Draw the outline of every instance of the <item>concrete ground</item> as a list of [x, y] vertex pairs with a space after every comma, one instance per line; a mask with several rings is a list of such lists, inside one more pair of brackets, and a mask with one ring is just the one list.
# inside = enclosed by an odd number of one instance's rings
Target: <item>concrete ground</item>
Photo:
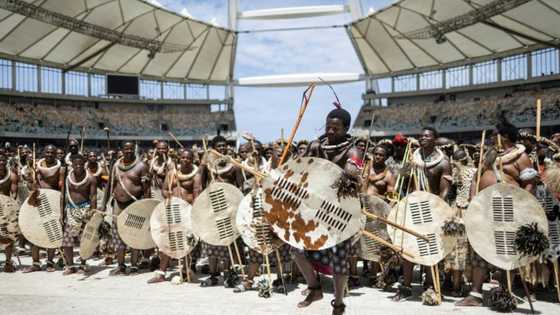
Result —
[[[19, 271], [12, 274], [0, 273], [0, 314], [20, 315], [59, 314], [91, 315], [106, 314], [128, 314], [133, 315], [152, 314], [240, 314], [244, 315], [259, 314], [299, 314], [304, 315], [331, 314], [330, 301], [333, 297], [332, 290], [326, 293], [323, 299], [304, 309], [296, 309], [296, 303], [304, 298], [299, 294], [306, 286], [292, 286], [289, 295], [275, 293], [270, 299], [259, 298], [255, 290], [237, 294], [221, 286], [204, 288], [192, 283], [177, 285], [167, 282], [149, 285], [145, 283], [153, 274], [149, 272], [133, 276], [109, 276], [110, 267], [101, 266], [95, 261], [89, 261], [92, 267], [89, 275], [78, 275], [62, 276], [61, 271], [51, 273], [43, 272], [24, 274]], [[498, 314], [486, 308], [456, 308], [453, 303], [456, 299], [446, 297], [443, 305], [430, 307], [421, 304], [420, 299], [395, 303], [390, 300], [391, 293], [364, 287], [350, 291], [350, 296], [344, 300], [347, 305], [347, 314], [432, 314]], [[540, 301], [534, 304], [538, 314], [560, 314], [560, 304]], [[529, 305], [525, 303], [520, 305], [515, 313], [530, 314]], [[29, 257], [22, 257], [23, 265], [29, 265], [31, 261]], [[4, 262], [4, 256], [0, 253], [0, 262]]]

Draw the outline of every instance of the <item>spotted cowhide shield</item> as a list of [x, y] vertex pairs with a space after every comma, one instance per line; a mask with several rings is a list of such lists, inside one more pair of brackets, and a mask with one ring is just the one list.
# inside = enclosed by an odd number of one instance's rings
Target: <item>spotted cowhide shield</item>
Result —
[[279, 238], [296, 248], [310, 250], [320, 250], [328, 248], [340, 243], [352, 237], [361, 229], [361, 212], [359, 199], [351, 197], [337, 197], [337, 189], [333, 184], [339, 179], [343, 172], [339, 166], [327, 160], [319, 158], [306, 157], [293, 160], [274, 170], [262, 181], [264, 194], [264, 209], [266, 218]]

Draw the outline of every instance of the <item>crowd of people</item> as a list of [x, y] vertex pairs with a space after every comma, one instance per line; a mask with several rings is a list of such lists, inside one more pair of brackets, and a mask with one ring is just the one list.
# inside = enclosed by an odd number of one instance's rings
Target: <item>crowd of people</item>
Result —
[[[509, 119], [515, 124], [530, 124], [536, 120], [535, 106], [537, 97], [542, 99], [542, 121], [560, 121], [560, 89], [548, 89], [539, 94], [532, 92], [516, 92], [506, 97], [497, 96], [474, 100], [450, 100], [438, 102], [400, 105], [393, 105], [386, 107], [371, 107], [377, 117], [373, 124], [375, 130], [396, 131], [418, 130], [425, 124], [431, 124], [441, 132], [451, 132], [459, 130], [474, 130], [484, 126], [492, 125], [497, 112], [507, 109]], [[372, 115], [367, 113], [367, 120]]]
[[[40, 248], [26, 240], [16, 227], [6, 224], [0, 234], [6, 257], [4, 272], [15, 272], [17, 268], [11, 258], [13, 250], [30, 248], [33, 264], [21, 270], [25, 272], [54, 271], [63, 267], [63, 275], [88, 272], [86, 258], [75, 264], [74, 250], [78, 248], [83, 228], [93, 213], [118, 215], [137, 200], [157, 196], [161, 199], [179, 198], [191, 204], [195, 203], [214, 182], [229, 183], [245, 194], [255, 194], [258, 187], [257, 172], [269, 173], [279, 168], [284, 152], [288, 153], [287, 161], [296, 161], [304, 157], [314, 157], [328, 160], [340, 167], [342, 174], [336, 185], [340, 197], [359, 198], [364, 206], [375, 197], [393, 206], [407, 195], [419, 190], [427, 191], [444, 201], [459, 213], [466, 211], [475, 193], [501, 181], [534, 194], [538, 187], [546, 188], [545, 172], [560, 166], [560, 132], [549, 136], [549, 142], [537, 137], [533, 130], [519, 130], [503, 116], [486, 142], [478, 145], [465, 145], [440, 137], [434, 127], [423, 127], [418, 139], [401, 135], [374, 143], [370, 139], [354, 138], [348, 134], [351, 118], [347, 111], [339, 107], [327, 115], [324, 135], [317, 140], [288, 143], [283, 139], [265, 146], [248, 134], [245, 142], [235, 149], [223, 136], [215, 136], [210, 143], [211, 151], [204, 146], [191, 148], [173, 147], [164, 141], [155, 141], [153, 148], [141, 153], [132, 142], [124, 142], [117, 148], [100, 152], [79, 152], [79, 142], [71, 138], [66, 149], [48, 145], [34, 152], [28, 147], [9, 147], [0, 149], [0, 193], [33, 206], [41, 203], [37, 196], [40, 188], [62, 191], [64, 206], [62, 251], [57, 254], [55, 249], [48, 249], [45, 264], [41, 264]], [[283, 290], [281, 270], [288, 271], [306, 283], [305, 297], [296, 307], [303, 308], [323, 298], [320, 274], [333, 275], [335, 298], [331, 303], [334, 315], [345, 313], [345, 289], [365, 285], [395, 292], [394, 301], [411, 299], [414, 265], [402, 252], [391, 246], [379, 246], [378, 259], [366, 259], [360, 242], [354, 243], [351, 238], [326, 249], [316, 250], [291, 247], [283, 234], [277, 234], [284, 242], [277, 256], [270, 254], [271, 265], [288, 267], [293, 260], [297, 268], [277, 268], [278, 278], [272, 284], [272, 289]], [[483, 302], [483, 283], [490, 281], [489, 270], [495, 270], [470, 246], [464, 231], [457, 236], [458, 243], [441, 262], [442, 277], [425, 272], [422, 282], [425, 291], [421, 296], [425, 304], [437, 304], [439, 293], [463, 298], [457, 306], [481, 306]], [[239, 257], [231, 257], [227, 246], [213, 246], [201, 238], [201, 242], [190, 254], [190, 261], [183, 266], [184, 275], [192, 282], [198, 277], [202, 286], [215, 286], [222, 282], [238, 293], [257, 289], [264, 294], [257, 278], [264, 257], [239, 239], [235, 241], [242, 249]], [[104, 236], [95, 254], [114, 267], [113, 275], [133, 274], [151, 267], [156, 273], [147, 283], [163, 282], [169, 280], [169, 271], [178, 263], [161, 249], [157, 255], [153, 250], [138, 250], [127, 246], [115, 223]], [[529, 282], [530, 299], [543, 290], [554, 290], [553, 263], [541, 260], [526, 268], [540, 268], [538, 272], [521, 273], [516, 276]], [[239, 276], [239, 268], [246, 268], [245, 277]], [[552, 213], [545, 213], [550, 220], [557, 220]], [[61, 256], [62, 264], [56, 264], [57, 255]], [[501, 177], [496, 171], [496, 162], [500, 167]], [[510, 304], [498, 310], [511, 310]], [[504, 281], [494, 273], [492, 279]]]
[[[224, 112], [210, 113], [210, 105], [198, 105], [194, 104], [184, 105], [166, 104], [163, 111], [161, 105], [114, 103], [98, 103], [78, 101], [60, 101], [52, 102], [36, 100], [32, 101], [23, 100], [16, 102], [0, 102], [0, 120], [4, 122], [0, 125], [1, 131], [25, 134], [38, 134], [65, 135], [71, 126], [82, 126], [90, 136], [104, 136], [103, 127], [110, 127], [115, 136], [154, 136], [167, 134], [167, 129], [172, 129], [178, 137], [195, 136], [212, 132], [218, 129], [220, 124], [234, 122], [233, 113]], [[184, 125], [183, 121], [190, 121], [189, 127]], [[128, 117], [124, 122], [121, 117]]]

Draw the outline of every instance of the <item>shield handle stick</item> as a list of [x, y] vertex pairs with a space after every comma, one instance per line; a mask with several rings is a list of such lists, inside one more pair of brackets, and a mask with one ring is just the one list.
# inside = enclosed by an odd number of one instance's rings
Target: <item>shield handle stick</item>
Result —
[[245, 278], [244, 266], [242, 261], [239, 249], [236, 241], [233, 242], [233, 243], [236, 254], [237, 257], [239, 262], [241, 273], [243, 278]]
[[422, 239], [429, 242], [429, 238], [417, 232], [399, 224], [387, 219], [381, 217], [363, 210], [362, 209], [362, 213], [371, 219], [379, 221], [388, 225], [390, 225], [405, 232], [414, 236]]
[[277, 259], [277, 265], [278, 271], [280, 275], [280, 279], [281, 279], [284, 290], [285, 295], [287, 296], [288, 294], [287, 288], [284, 276], [283, 266], [283, 262], [279, 253], [278, 249], [275, 249], [275, 251]]
[[[535, 314], [535, 312], [530, 294], [526, 283], [522, 275], [520, 278], [524, 291], [525, 294], [527, 298], [531, 311], [532, 314]], [[510, 274], [508, 270], [508, 277], [509, 275]], [[507, 279], [511, 281], [511, 279], [509, 278]]]
[[394, 250], [395, 252], [400, 253], [404, 256], [406, 256], [412, 259], [414, 259], [414, 255], [413, 254], [409, 252], [404, 250], [403, 248], [393, 244], [374, 234], [365, 230], [361, 230], [360, 233], [365, 236], [377, 242], [381, 243], [381, 244], [390, 248]]

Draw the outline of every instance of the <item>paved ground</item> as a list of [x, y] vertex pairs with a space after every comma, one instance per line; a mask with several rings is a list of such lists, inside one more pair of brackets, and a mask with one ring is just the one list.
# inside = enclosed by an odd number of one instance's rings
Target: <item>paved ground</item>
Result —
[[[109, 268], [94, 267], [88, 276], [80, 275], [62, 276], [60, 271], [52, 273], [42, 272], [23, 274], [19, 271], [13, 274], [0, 273], [0, 314], [20, 315], [53, 314], [74, 314], [78, 315], [101, 314], [132, 314], [137, 315], [152, 314], [241, 314], [245, 315], [258, 314], [299, 314], [303, 315], [330, 314], [329, 303], [333, 294], [328, 292], [322, 300], [305, 309], [297, 309], [295, 304], [303, 298], [300, 293], [304, 286], [294, 287], [288, 296], [275, 294], [269, 299], [259, 298], [256, 291], [237, 294], [223, 287], [202, 288], [197, 284], [174, 285], [169, 282], [149, 285], [145, 283], [153, 274], [147, 273], [134, 276], [109, 276]], [[423, 306], [419, 300], [394, 303], [388, 297], [392, 294], [369, 288], [353, 289], [347, 299], [347, 314], [431, 314], [497, 314], [485, 308], [457, 308], [453, 304], [454, 299], [447, 298], [442, 305], [433, 307]], [[560, 314], [560, 304], [537, 302], [534, 307], [541, 314]], [[519, 306], [517, 313], [530, 314], [528, 303]], [[29, 264], [31, 259], [24, 257], [23, 264]], [[0, 253], [0, 261], [4, 262], [4, 257]]]

